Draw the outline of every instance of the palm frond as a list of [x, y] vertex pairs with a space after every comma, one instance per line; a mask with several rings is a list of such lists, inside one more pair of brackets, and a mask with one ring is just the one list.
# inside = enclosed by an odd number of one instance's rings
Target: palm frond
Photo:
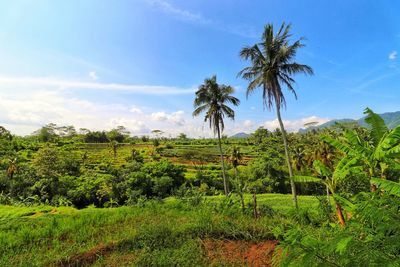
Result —
[[237, 98], [231, 95], [234, 91], [234, 88], [230, 86], [217, 83], [217, 78], [215, 75], [210, 78], [205, 79], [203, 84], [199, 86], [194, 103], [195, 110], [193, 112], [193, 116], [197, 116], [204, 112], [205, 112], [204, 122], [209, 122], [210, 127], [214, 132], [215, 134], [224, 131], [224, 118], [225, 116], [231, 119], [234, 119], [235, 113], [233, 109], [226, 105], [226, 103], [230, 103], [236, 106], [240, 104], [240, 100]]
[[285, 98], [282, 92], [282, 86], [284, 86], [297, 97], [294, 87], [295, 81], [292, 76], [299, 73], [309, 74], [313, 74], [312, 68], [306, 65], [294, 62], [295, 57], [298, 49], [305, 46], [302, 42], [305, 38], [301, 38], [290, 44], [289, 40], [291, 36], [290, 31], [292, 25], [283, 23], [275, 34], [273, 24], [270, 23], [265, 26], [260, 42], [252, 46], [245, 46], [240, 52], [240, 57], [246, 60], [250, 61], [251, 65], [241, 70], [237, 75], [249, 81], [246, 94], [247, 97], [258, 88], [262, 89], [263, 104], [270, 109], [274, 105], [285, 108], [286, 104]]

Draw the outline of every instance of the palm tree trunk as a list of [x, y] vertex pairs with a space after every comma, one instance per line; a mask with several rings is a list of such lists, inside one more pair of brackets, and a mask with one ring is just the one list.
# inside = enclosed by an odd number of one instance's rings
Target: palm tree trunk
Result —
[[221, 141], [221, 137], [219, 123], [217, 126], [218, 142], [220, 154], [220, 158], [222, 167], [222, 173], [223, 177], [224, 191], [225, 195], [227, 196], [229, 192], [229, 190], [226, 177], [225, 168], [224, 160], [223, 155]]
[[258, 217], [257, 202], [256, 193], [254, 190], [253, 195], [253, 215], [256, 220]]
[[291, 163], [290, 158], [288, 145], [287, 138], [283, 123], [281, 117], [280, 110], [280, 106], [277, 102], [276, 104], [276, 108], [278, 121], [279, 123], [283, 141], [284, 145], [286, 159], [288, 167], [289, 172], [289, 176], [294, 205], [295, 205], [296, 209], [298, 209], [298, 206], [297, 197], [295, 184], [292, 178], [293, 176], [292, 166]]

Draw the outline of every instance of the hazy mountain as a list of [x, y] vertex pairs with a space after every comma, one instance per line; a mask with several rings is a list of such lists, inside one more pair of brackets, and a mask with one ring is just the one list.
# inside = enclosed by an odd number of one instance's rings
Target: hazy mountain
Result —
[[[304, 129], [304, 128], [300, 129], [299, 132], [306, 132], [312, 129], [322, 129], [333, 125], [338, 122], [339, 123], [356, 123], [364, 127], [368, 127], [367, 123], [365, 122], [365, 118], [366, 116], [363, 117], [357, 120], [351, 119], [339, 119], [331, 120], [318, 126], [310, 127], [308, 129]], [[384, 120], [387, 126], [391, 129], [399, 125], [400, 125], [400, 111], [396, 111], [398, 112], [390, 112], [379, 114]]]
[[237, 133], [231, 136], [230, 138], [246, 138], [250, 136], [251, 135], [243, 132], [239, 132], [241, 133]]

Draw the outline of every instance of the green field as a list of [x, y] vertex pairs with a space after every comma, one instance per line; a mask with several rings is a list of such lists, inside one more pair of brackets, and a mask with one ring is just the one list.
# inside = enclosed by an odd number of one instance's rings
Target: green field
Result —
[[[194, 206], [189, 202], [168, 197], [164, 202], [148, 201], [138, 206], [103, 209], [95, 208], [77, 209], [69, 207], [52, 207], [48, 206], [22, 207], [0, 206], [0, 266], [167, 266], [207, 266], [211, 264], [215, 266], [240, 266], [243, 262], [235, 263], [224, 258], [209, 258], [204, 243], [212, 240], [238, 241], [254, 243], [275, 240], [274, 229], [278, 224], [282, 227], [291, 219], [287, 215], [292, 209], [291, 195], [266, 194], [258, 196], [259, 207], [268, 206], [274, 211], [274, 216], [262, 216], [256, 220], [250, 215], [241, 213], [235, 196], [230, 198], [230, 203], [226, 203], [226, 198], [219, 196], [206, 198], [203, 204]], [[305, 196], [300, 198], [301, 208], [315, 209], [319, 204], [315, 197]], [[249, 194], [245, 199], [250, 200]]]

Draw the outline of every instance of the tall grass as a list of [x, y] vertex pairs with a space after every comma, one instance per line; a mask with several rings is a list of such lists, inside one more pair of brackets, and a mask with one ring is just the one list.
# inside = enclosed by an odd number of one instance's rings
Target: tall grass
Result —
[[[0, 266], [37, 266], [56, 265], [72, 259], [94, 249], [100, 245], [109, 245], [113, 248], [111, 253], [115, 256], [130, 255], [129, 264], [134, 264], [138, 266], [170, 266], [178, 262], [179, 266], [208, 265], [202, 249], [201, 241], [208, 238], [236, 240], [247, 240], [256, 241], [268, 239], [274, 239], [274, 229], [277, 224], [284, 225], [291, 220], [277, 213], [274, 217], [265, 216], [255, 221], [250, 215], [242, 214], [237, 205], [221, 206], [215, 198], [195, 206], [183, 201], [170, 199], [164, 203], [153, 201], [148, 201], [141, 207], [125, 207], [105, 209], [90, 208], [79, 210], [72, 208], [55, 208], [47, 206], [33, 207], [18, 207], [0, 206]], [[99, 254], [95, 259], [99, 265], [106, 260], [108, 256]], [[286, 205], [291, 205], [289, 200]]]

